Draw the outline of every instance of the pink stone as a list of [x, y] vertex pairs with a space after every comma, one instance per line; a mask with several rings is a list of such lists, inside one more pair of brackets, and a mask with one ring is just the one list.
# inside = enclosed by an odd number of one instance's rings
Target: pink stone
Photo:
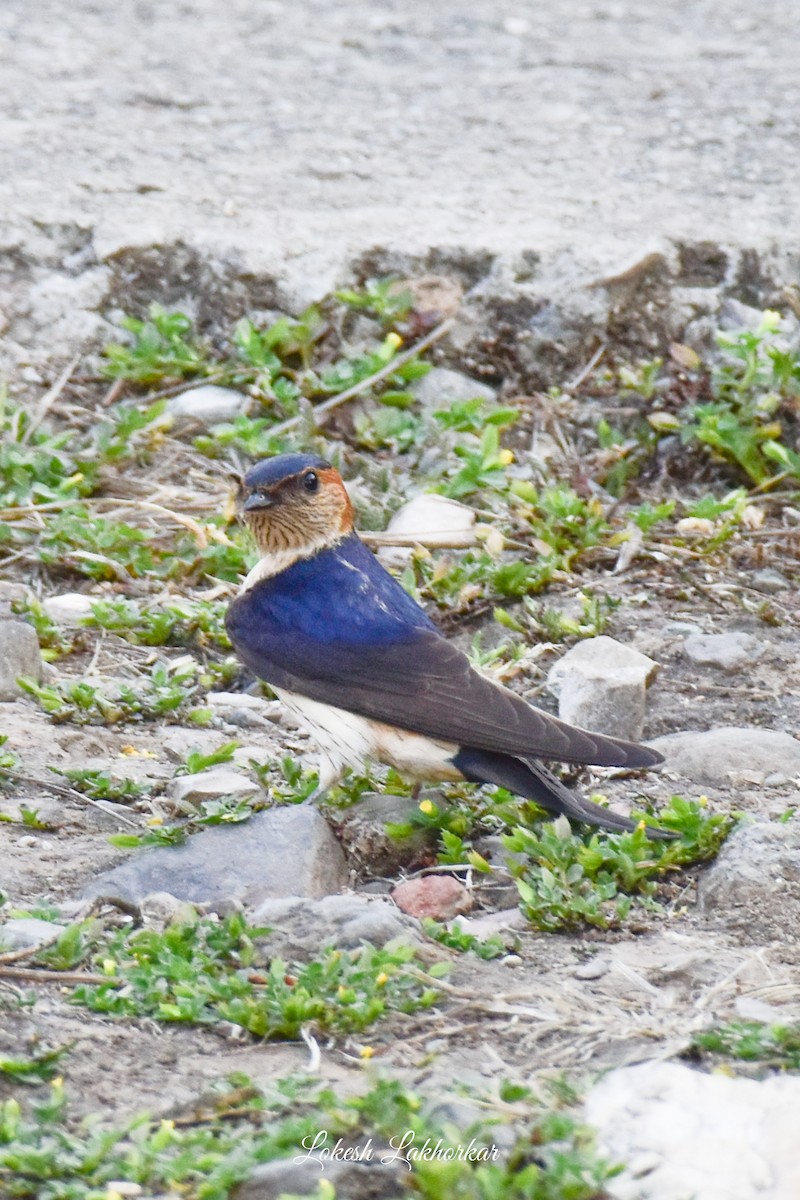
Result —
[[418, 918], [431, 917], [437, 920], [444, 921], [471, 910], [473, 906], [472, 896], [458, 880], [449, 875], [430, 875], [401, 882], [391, 893], [392, 899], [403, 912]]

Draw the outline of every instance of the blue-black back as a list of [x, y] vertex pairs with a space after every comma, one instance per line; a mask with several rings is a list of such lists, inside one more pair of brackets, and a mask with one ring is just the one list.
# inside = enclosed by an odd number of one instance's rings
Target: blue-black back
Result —
[[370, 650], [415, 640], [420, 631], [435, 632], [435, 627], [421, 608], [388, 573], [354, 533], [335, 547], [298, 562], [277, 575], [258, 582], [231, 603], [226, 623], [233, 643], [247, 663], [269, 682], [280, 683], [273, 668], [328, 673], [335, 668], [340, 652], [350, 655], [356, 649], [368, 654]]

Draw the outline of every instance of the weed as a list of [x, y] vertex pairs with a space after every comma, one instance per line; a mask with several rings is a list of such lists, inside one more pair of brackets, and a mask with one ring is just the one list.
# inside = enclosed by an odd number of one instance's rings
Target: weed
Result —
[[194, 750], [189, 753], [184, 764], [177, 769], [176, 774], [194, 774], [204, 771], [211, 767], [232, 761], [235, 752], [239, 744], [235, 741], [229, 741], [207, 755], [198, 750]]
[[88, 768], [65, 768], [50, 765], [49, 770], [68, 779], [73, 788], [95, 800], [105, 800], [115, 802], [129, 802], [137, 800], [149, 794], [152, 789], [152, 784], [139, 782], [126, 777], [120, 778], [113, 776], [110, 772]]
[[485, 939], [481, 939], [457, 927], [449, 928], [431, 918], [423, 917], [421, 922], [423, 931], [429, 938], [449, 948], [462, 953], [471, 952], [483, 960], [490, 960], [505, 955], [508, 951], [501, 937], [496, 933]]
[[587, 588], [579, 593], [581, 617], [572, 617], [560, 610], [545, 608], [528, 597], [524, 598], [519, 610], [513, 614], [500, 607], [494, 608], [494, 616], [498, 624], [525, 635], [527, 640], [533, 637], [543, 637], [552, 642], [559, 643], [571, 638], [592, 638], [602, 635], [609, 626], [610, 616], [619, 606], [621, 601], [612, 597], [597, 595]]
[[142, 320], [129, 316], [121, 318], [121, 325], [131, 336], [128, 344], [111, 343], [105, 346], [104, 353], [108, 361], [104, 367], [104, 373], [111, 378], [128, 380], [145, 385], [212, 373], [208, 348], [193, 336], [191, 320], [180, 312], [170, 313], [157, 303], [150, 305], [148, 319]]
[[25, 691], [36, 698], [53, 722], [79, 724], [113, 724], [164, 718], [173, 721], [185, 721], [201, 725], [207, 724], [211, 717], [210, 710], [194, 706], [198, 689], [196, 665], [183, 660], [174, 664], [160, 662], [152, 665], [150, 675], [135, 685], [119, 684], [109, 693], [99, 685], [83, 680], [66, 679], [50, 685], [39, 685], [32, 679], [21, 677], [18, 682]]
[[759, 1064], [765, 1069], [800, 1071], [800, 1025], [768, 1024], [755, 1021], [735, 1021], [695, 1035], [692, 1044], [694, 1049], [705, 1054]]
[[128, 599], [100, 600], [93, 603], [91, 616], [85, 618], [84, 623], [88, 628], [99, 628], [115, 634], [134, 644], [153, 646], [195, 647], [202, 649], [210, 646], [222, 650], [231, 650], [224, 624], [224, 616], [227, 605], [223, 602], [195, 601], [182, 597], [177, 597], [161, 605], [143, 605]]
[[[302, 1076], [278, 1079], [265, 1094], [247, 1076], [236, 1074], [218, 1082], [187, 1123], [175, 1120], [152, 1121], [145, 1113], [117, 1127], [91, 1116], [80, 1122], [70, 1118], [62, 1079], [52, 1081], [47, 1097], [33, 1104], [29, 1115], [14, 1098], [0, 1107], [0, 1183], [11, 1200], [101, 1200], [114, 1194], [114, 1181], [124, 1181], [151, 1195], [181, 1195], [190, 1200], [226, 1200], [260, 1163], [301, 1156], [320, 1161], [339, 1144], [368, 1147], [388, 1166], [391, 1161], [405, 1168], [410, 1190], [422, 1200], [596, 1200], [619, 1169], [602, 1160], [593, 1148], [591, 1133], [574, 1118], [575, 1098], [563, 1099], [553, 1089], [540, 1097], [521, 1085], [501, 1082], [499, 1112], [495, 1098], [480, 1098], [481, 1109], [491, 1113], [465, 1129], [442, 1123], [427, 1112], [419, 1096], [396, 1081], [377, 1081], [363, 1095], [341, 1100], [333, 1092]], [[517, 1142], [502, 1158], [494, 1144], [494, 1125], [509, 1122], [509, 1112], [516, 1123]], [[422, 1151], [437, 1144], [450, 1153], [433, 1156]], [[317, 1195], [332, 1200], [333, 1192], [323, 1181]], [[472, 1146], [471, 1156], [456, 1153], [458, 1145]]]
[[6, 748], [9, 738], [7, 734], [0, 734], [0, 786], [8, 781], [9, 774], [13, 774], [19, 769], [20, 763], [19, 758], [12, 749]]
[[410, 291], [401, 287], [394, 276], [384, 278], [367, 280], [362, 289], [341, 289], [335, 293], [335, 297], [353, 309], [361, 311], [373, 316], [386, 325], [392, 325], [406, 317], [412, 308], [413, 298]]
[[48, 616], [42, 604], [34, 598], [29, 597], [23, 602], [17, 601], [12, 604], [12, 610], [32, 624], [37, 634], [43, 660], [51, 662], [72, 652], [76, 647], [77, 639], [69, 635]]
[[0, 1058], [0, 1074], [17, 1081], [29, 1084], [37, 1084], [50, 1081], [58, 1074], [62, 1060], [72, 1046], [68, 1044], [52, 1050], [43, 1050], [29, 1058], [21, 1059]]
[[734, 824], [729, 814], [705, 815], [702, 804], [675, 796], [653, 824], [681, 834], [675, 841], [659, 842], [648, 840], [643, 821], [634, 832], [617, 834], [573, 834], [564, 818], [536, 829], [519, 826], [503, 840], [513, 855], [508, 864], [517, 881], [523, 912], [538, 929], [554, 930], [586, 923], [604, 928], [620, 923], [630, 912], [635, 895], [652, 904], [659, 882], [667, 873], [714, 856]]
[[411, 1012], [430, 1006], [436, 999], [435, 968], [426, 976], [415, 966], [413, 975], [403, 969], [414, 961], [414, 951], [406, 947], [376, 949], [366, 945], [355, 951], [326, 950], [319, 959], [306, 964], [289, 964], [276, 957], [261, 971], [255, 941], [269, 931], [249, 927], [237, 914], [217, 922], [207, 919], [168, 927], [163, 933], [119, 931], [95, 954], [101, 966], [115, 976], [108, 984], [79, 986], [73, 994], [74, 1001], [99, 1012], [128, 1016], [150, 1016], [166, 1022], [212, 1023], [227, 1020], [262, 1038], [294, 1038], [308, 1022], [325, 1031], [358, 1032], [393, 1010]]

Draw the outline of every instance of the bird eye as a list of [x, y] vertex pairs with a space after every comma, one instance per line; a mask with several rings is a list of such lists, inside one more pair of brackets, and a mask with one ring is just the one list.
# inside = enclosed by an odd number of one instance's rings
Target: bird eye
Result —
[[310, 493], [317, 492], [319, 485], [319, 480], [317, 474], [313, 471], [307, 471], [303, 477], [303, 483], [304, 489]]

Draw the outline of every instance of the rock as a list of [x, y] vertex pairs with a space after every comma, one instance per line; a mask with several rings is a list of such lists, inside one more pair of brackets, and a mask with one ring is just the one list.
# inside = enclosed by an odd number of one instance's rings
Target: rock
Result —
[[746, 825], [733, 832], [722, 848], [716, 860], [700, 877], [698, 883], [698, 903], [701, 912], [738, 931], [749, 940], [760, 941], [775, 939], [796, 944], [800, 938], [800, 822], [796, 819], [788, 822]]
[[690, 731], [667, 735], [652, 740], [649, 744], [665, 756], [666, 769], [704, 786], [725, 786], [746, 774], [748, 781], [766, 783], [769, 778], [780, 777], [788, 778], [800, 773], [800, 742], [787, 733], [756, 728], [723, 726], [706, 731]]
[[[386, 1200], [407, 1195], [402, 1175], [406, 1169], [390, 1162], [383, 1164], [380, 1160], [383, 1155], [392, 1156], [395, 1152], [390, 1148], [373, 1145], [368, 1148], [372, 1155], [364, 1161], [348, 1162], [326, 1159], [321, 1167], [318, 1151], [311, 1152], [300, 1145], [294, 1158], [277, 1160], [256, 1166], [248, 1179], [233, 1189], [232, 1200], [279, 1200], [294, 1196], [318, 1195], [317, 1188], [321, 1180], [330, 1185], [330, 1194], [348, 1200]], [[357, 1152], [367, 1144], [365, 1140], [352, 1142]]]
[[470, 911], [473, 906], [473, 900], [467, 888], [451, 875], [428, 875], [416, 879], [406, 880], [393, 889], [391, 896], [397, 906], [404, 912], [417, 918], [431, 917], [439, 921], [447, 921], [460, 914]]
[[274, 896], [324, 896], [340, 890], [350, 878], [341, 848], [329, 826], [312, 805], [301, 805], [273, 809], [256, 814], [245, 823], [210, 827], [190, 837], [183, 845], [136, 852], [129, 860], [95, 878], [84, 890], [84, 896], [110, 895], [137, 904], [153, 892], [168, 892], [177, 898], [216, 907], [232, 901], [253, 907]]
[[143, 921], [147, 926], [162, 930], [171, 924], [188, 924], [197, 919], [197, 909], [187, 901], [181, 900], [168, 892], [155, 892], [143, 898], [140, 908]]
[[470, 918], [463, 916], [457, 916], [453, 922], [453, 926], [482, 940], [486, 940], [498, 933], [529, 929], [529, 923], [520, 909], [516, 907], [493, 912], [482, 913], [476, 917]]
[[788, 590], [791, 586], [789, 580], [780, 572], [772, 568], [766, 568], [753, 572], [749, 580], [750, 587], [765, 594], [772, 595]]
[[581, 980], [588, 981], [599, 979], [608, 973], [610, 967], [610, 963], [608, 959], [601, 955], [595, 955], [590, 959], [576, 966], [573, 973], [576, 978]]
[[[443, 545], [452, 546], [455, 541], [466, 546], [474, 544], [475, 510], [457, 501], [441, 495], [424, 493], [415, 497], [403, 505], [393, 515], [386, 530], [387, 534], [405, 536], [409, 538], [418, 537], [428, 545], [436, 545], [438, 537]], [[453, 535], [464, 535], [462, 541]]]
[[417, 382], [413, 389], [416, 399], [422, 406], [434, 410], [448, 409], [453, 403], [478, 398], [488, 401], [494, 400], [496, 395], [495, 389], [449, 368], [435, 367]]
[[764, 647], [752, 636], [742, 632], [730, 632], [719, 634], [691, 634], [685, 641], [682, 648], [684, 654], [697, 665], [717, 667], [727, 671], [734, 671], [751, 664], [763, 655]]
[[613, 1160], [627, 1164], [621, 1174], [603, 1184], [609, 1195], [617, 1200], [674, 1200], [678, 1197], [708, 1200], [791, 1200], [800, 1195], [800, 1157], [797, 1153], [797, 1113], [800, 1102], [800, 1077], [778, 1076], [758, 1081], [705, 1074], [676, 1063], [656, 1062], [626, 1067], [609, 1072], [587, 1093], [585, 1119], [598, 1130], [599, 1151]]
[[313, 957], [325, 945], [349, 950], [366, 942], [379, 947], [398, 938], [408, 942], [419, 942], [419, 932], [415, 922], [400, 912], [390, 899], [357, 894], [329, 895], [321, 899], [305, 899], [298, 897], [264, 900], [249, 917], [254, 926], [268, 926], [271, 931], [268, 941], [269, 954], [290, 957]]
[[68, 628], [82, 627], [84, 619], [92, 615], [92, 606], [97, 603], [99, 598], [85, 593], [71, 592], [45, 598], [42, 602], [42, 606], [48, 617], [58, 625]]
[[347, 809], [331, 811], [329, 818], [349, 857], [368, 868], [371, 873], [379, 875], [396, 875], [400, 868], [406, 867], [421, 855], [434, 839], [425, 829], [416, 828], [408, 837], [393, 837], [386, 825], [407, 825], [418, 812], [418, 803], [410, 797], [377, 793], [368, 793], [360, 797], [358, 803]]
[[266, 699], [246, 693], [214, 692], [209, 692], [206, 698], [206, 705], [227, 720], [230, 710], [244, 710], [259, 716], [271, 722], [279, 722], [281, 706], [280, 702]]
[[582, 640], [569, 650], [551, 669], [548, 675], [548, 689], [559, 698], [559, 717], [572, 725], [636, 741], [640, 739], [644, 722], [646, 689], [652, 682], [658, 670], [658, 663], [638, 651], [606, 636]]
[[695, 623], [686, 621], [672, 621], [666, 623], [663, 627], [664, 634], [672, 636], [685, 636], [693, 634], [701, 634], [702, 630], [700, 626]]
[[261, 790], [259, 784], [240, 771], [224, 767], [210, 769], [194, 774], [178, 776], [171, 781], [167, 789], [170, 796], [177, 804], [199, 805], [204, 801], [226, 796], [242, 798], [253, 796]]
[[38, 683], [42, 677], [43, 664], [38, 639], [34, 628], [24, 621], [14, 620], [1, 620], [0, 625], [0, 701], [12, 701], [23, 694], [16, 681], [19, 676], [28, 676]]
[[231, 421], [238, 415], [247, 411], [251, 399], [246, 395], [235, 390], [214, 385], [202, 385], [188, 390], [169, 400], [165, 408], [165, 415], [172, 418], [177, 428], [196, 426], [204, 428], [216, 424]]
[[0, 926], [0, 947], [5, 951], [29, 948], [35, 946], [42, 946], [54, 942], [64, 931], [64, 926], [33, 917], [12, 918]]
[[413, 552], [413, 544], [415, 540], [428, 547], [469, 547], [476, 543], [475, 531], [476, 515], [474, 510], [459, 502], [436, 494], [421, 494], [410, 500], [394, 513], [385, 532], [385, 536], [402, 538], [408, 545], [381, 545], [378, 551], [378, 558], [387, 565], [400, 567], [408, 562]]

